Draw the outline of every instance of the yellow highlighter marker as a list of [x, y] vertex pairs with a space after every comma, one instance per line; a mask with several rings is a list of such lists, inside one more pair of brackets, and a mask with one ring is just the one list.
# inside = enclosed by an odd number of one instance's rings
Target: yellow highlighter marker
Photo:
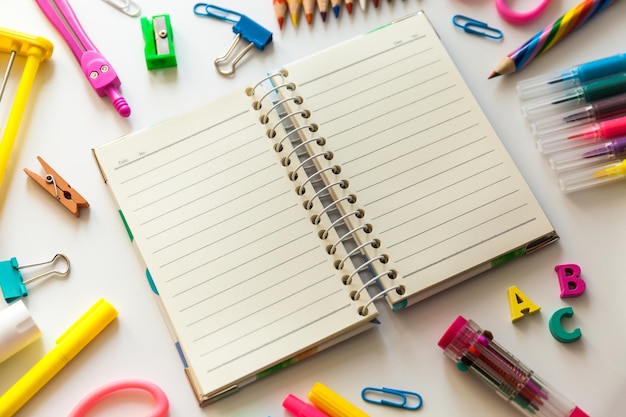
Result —
[[310, 391], [308, 395], [309, 400], [318, 408], [330, 417], [368, 417], [370, 416], [321, 383], [317, 382]]
[[22, 406], [50, 380], [103, 330], [116, 318], [118, 314], [115, 308], [104, 299], [100, 299], [93, 306], [56, 340], [56, 345], [20, 379], [0, 397], [0, 416], [7, 417], [14, 415]]

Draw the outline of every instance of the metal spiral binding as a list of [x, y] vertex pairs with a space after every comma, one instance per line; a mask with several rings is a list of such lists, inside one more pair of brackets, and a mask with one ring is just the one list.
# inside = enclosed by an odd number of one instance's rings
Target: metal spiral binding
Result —
[[302, 148], [306, 147], [306, 145], [312, 142], [316, 142], [319, 146], [323, 146], [326, 142], [325, 138], [319, 137], [315, 137], [302, 142], [291, 150], [289, 154], [285, 157], [283, 159], [283, 165], [287, 166], [288, 165], [290, 164], [292, 155], [297, 154], [298, 150]]
[[[379, 239], [371, 239], [358, 246], [351, 250], [337, 265], [337, 269], [342, 269], [344, 264], [349, 258], [357, 253], [361, 249], [369, 245], [370, 245], [374, 248], [379, 248], [381, 244]], [[329, 253], [331, 250], [334, 254], [336, 250], [334, 245], [328, 248]], [[394, 279], [396, 276], [395, 272], [389, 272], [390, 278]]]
[[[306, 191], [305, 187], [308, 182], [312, 182], [313, 179], [320, 176], [323, 172], [330, 171], [335, 175], [340, 174], [341, 170], [340, 166], [336, 165], [332, 165], [317, 171], [312, 175], [307, 177], [307, 179], [300, 185], [296, 187], [296, 193], [299, 195], [305, 195]], [[313, 223], [316, 224], [318, 223]]]
[[[279, 119], [273, 127], [267, 131], [267, 135], [270, 139], [275, 137], [276, 133], [276, 128], [281, 125], [283, 125], [286, 121], [290, 120], [294, 117], [299, 115], [306, 119], [306, 118], [310, 117], [310, 112], [307, 110], [298, 110], [300, 111], [293, 112], [286, 115]], [[267, 118], [267, 114], [262, 116], [263, 119]]]
[[262, 107], [262, 102], [268, 97], [275, 91], [281, 88], [285, 88], [290, 91], [296, 90], [295, 89], [295, 85], [292, 83], [285, 83], [275, 87], [275, 88], [268, 91], [257, 101], [256, 100], [253, 104], [253, 108], [256, 110], [260, 110]]
[[[311, 210], [317, 205], [313, 202], [318, 199], [321, 209], [311, 217], [311, 222], [315, 225], [319, 224], [325, 213], [331, 224], [318, 232], [319, 238], [323, 240], [329, 238], [329, 231], [333, 229], [339, 234], [340, 230], [348, 230], [334, 242], [325, 248], [331, 256], [336, 253], [339, 246], [343, 244], [347, 253], [343, 258], [334, 262], [334, 267], [338, 270], [342, 270], [349, 259], [362, 253], [365, 247], [380, 248], [380, 240], [375, 238], [364, 239], [361, 244], [355, 235], [360, 232], [369, 235], [373, 230], [372, 225], [367, 222], [355, 227], [346, 221], [350, 217], [361, 219], [366, 214], [362, 208], [356, 208], [344, 213], [340, 209], [340, 203], [345, 201], [351, 205], [356, 203], [357, 198], [353, 193], [338, 197], [331, 193], [331, 188], [349, 189], [349, 182], [345, 179], [328, 180], [321, 174], [328, 172], [338, 176], [342, 168], [329, 162], [323, 164], [314, 162], [323, 160], [332, 161], [333, 152], [323, 149], [327, 139], [320, 136], [303, 138], [302, 134], [307, 135], [318, 131], [318, 125], [306, 121], [311, 115], [309, 110], [299, 108], [305, 99], [295, 93], [297, 85], [287, 79], [289, 72], [282, 70], [277, 73], [270, 74], [245, 92], [252, 97], [257, 89], [267, 82], [273, 84], [258, 100], [253, 102], [253, 107], [256, 111], [261, 109], [265, 100], [273, 93], [278, 93], [282, 89], [293, 94], [273, 101], [269, 109], [261, 114], [260, 120], [262, 124], [269, 124], [271, 113], [275, 113], [277, 120], [266, 133], [267, 137], [274, 140], [274, 151], [279, 154], [285, 149], [283, 145], [287, 140], [294, 146], [281, 160], [282, 165], [289, 166], [294, 158], [300, 161], [296, 168], [288, 172], [288, 178], [294, 182], [298, 179], [300, 170], [306, 175], [304, 181], [295, 188], [295, 192], [302, 196], [306, 194], [305, 185], [310, 184], [315, 192], [303, 205], [306, 210]], [[369, 270], [374, 262], [387, 263], [389, 259], [385, 253], [369, 258], [363, 258], [361, 262], [353, 262], [354, 267], [350, 274], [342, 276], [342, 284], [351, 285], [353, 278]], [[352, 291], [350, 295], [353, 300], [358, 300], [361, 293], [384, 277], [394, 279], [398, 276], [394, 269], [388, 269], [369, 279], [357, 291]], [[403, 285], [395, 285], [377, 293], [363, 306], [358, 308], [358, 313], [365, 316], [371, 303], [382, 298], [392, 290], [401, 295], [404, 291]], [[285, 127], [285, 133], [280, 140], [275, 140], [279, 126]], [[299, 106], [296, 110], [287, 108], [290, 101]], [[274, 80], [277, 76], [281, 78], [281, 84], [274, 86]], [[312, 146], [319, 147], [319, 152], [309, 151]], [[304, 124], [296, 123], [302, 119]]]
[[302, 126], [301, 126], [294, 129], [289, 132], [283, 136], [283, 138], [274, 145], [274, 149], [278, 152], [281, 152], [283, 149], [283, 142], [290, 137], [291, 134], [296, 133], [305, 129], [309, 129], [310, 132], [317, 132], [318, 128], [316, 124], [307, 124]]
[[276, 102], [266, 113], [266, 114], [262, 116], [262, 120], [260, 121], [264, 124], [269, 121], [268, 115], [273, 111], [280, 107], [285, 103], [289, 101], [294, 101], [295, 104], [299, 105], [303, 103], [303, 99], [299, 96], [293, 96], [281, 100]]
[[312, 223], [316, 225], [320, 223], [322, 215], [336, 206], [343, 201], [347, 201], [348, 203], [352, 204], [356, 203], [356, 197], [354, 194], [350, 194], [343, 197], [334, 200], [328, 205], [320, 212], [318, 214], [314, 215], [312, 219]]
[[[323, 156], [325, 159], [330, 160], [332, 159], [333, 155], [331, 152], [325, 151], [327, 152], [323, 152], [312, 155], [308, 158], [302, 161], [301, 162], [296, 169], [290, 172], [289, 173], [289, 179], [293, 181], [295, 181], [298, 177], [297, 172], [300, 168], [304, 168], [304, 166], [310, 162], [311, 162], [316, 158]], [[309, 209], [311, 208], [306, 208]]]
[[345, 286], [351, 284], [353, 277], [362, 271], [366, 269], [372, 264], [377, 261], [379, 261], [383, 264], [385, 264], [389, 261], [387, 255], [383, 254], [369, 259], [353, 271], [350, 275], [346, 275], [341, 279]]
[[[332, 222], [330, 226], [326, 229], [320, 231], [320, 239], [327, 239], [329, 234], [328, 232], [336, 226], [344, 221], [348, 217], [354, 214], [356, 218], [364, 218], [364, 212], [361, 208], [354, 210], [343, 215]], [[335, 254], [334, 250], [333, 252], [329, 254]]]
[[347, 189], [349, 185], [348, 180], [341, 179], [331, 183], [320, 189], [312, 196], [312, 198], [305, 202], [305, 207], [308, 211], [314, 207], [313, 202], [316, 198], [320, 197], [324, 192], [329, 190], [335, 186], [339, 186], [340, 188]]

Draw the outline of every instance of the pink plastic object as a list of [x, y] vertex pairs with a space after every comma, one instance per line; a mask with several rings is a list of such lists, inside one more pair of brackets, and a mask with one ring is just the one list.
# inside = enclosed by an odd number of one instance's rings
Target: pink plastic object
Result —
[[526, 24], [535, 19], [546, 9], [550, 2], [550, 0], [540, 0], [537, 6], [534, 8], [525, 12], [518, 12], [513, 10], [507, 5], [506, 0], [495, 0], [496, 9], [502, 18], [508, 22], [514, 24]]
[[83, 29], [69, 4], [66, 0], [36, 0], [37, 4], [49, 20], [63, 37], [71, 49], [75, 57], [80, 64], [87, 79], [99, 96], [108, 96], [116, 110], [122, 117], [128, 117], [131, 112], [129, 105], [119, 91], [121, 83], [115, 71], [109, 62], [98, 50], [86, 34]]
[[134, 389], [148, 392], [155, 399], [155, 406], [151, 412], [145, 417], [166, 417], [169, 409], [169, 402], [164, 392], [156, 385], [148, 381], [129, 379], [108, 384], [101, 387], [90, 393], [78, 403], [67, 417], [84, 417], [94, 405], [112, 394], [122, 391]]

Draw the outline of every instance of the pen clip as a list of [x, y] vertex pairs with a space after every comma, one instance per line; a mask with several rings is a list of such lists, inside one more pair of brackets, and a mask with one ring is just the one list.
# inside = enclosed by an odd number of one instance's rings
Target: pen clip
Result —
[[116, 309], [109, 303], [105, 299], [101, 298], [93, 305], [75, 322], [60, 336], [56, 340], [56, 344], [60, 344], [64, 339], [81, 339], [80, 344], [85, 345], [97, 335], [111, 322], [117, 317], [118, 313]]

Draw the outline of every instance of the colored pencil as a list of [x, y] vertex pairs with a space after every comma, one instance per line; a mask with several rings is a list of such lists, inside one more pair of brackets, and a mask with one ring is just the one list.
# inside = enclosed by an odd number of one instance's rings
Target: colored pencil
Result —
[[287, 5], [286, 0], [273, 0], [273, 4], [275, 15], [277, 19], [279, 27], [282, 31], [284, 20], [284, 16], [287, 11]]
[[316, 0], [303, 0], [303, 8], [306, 20], [309, 25], [312, 24], [312, 20], [315, 9], [315, 6]]
[[339, 16], [340, 11], [341, 7], [341, 0], [331, 0], [332, 9], [335, 16], [336, 17], [338, 18]]
[[292, 22], [294, 26], [297, 26], [298, 22], [298, 17], [302, 1], [303, 0], [288, 0], [287, 4], [288, 6], [288, 10], [291, 17]]
[[542, 54], [559, 42], [572, 32], [583, 25], [597, 14], [617, 0], [584, 0], [535, 35], [520, 47], [506, 56], [496, 67], [488, 78], [492, 78], [498, 76], [512, 73], [518, 71], [527, 65], [538, 56]]
[[348, 14], [352, 14], [353, 6], [353, 0], [345, 0], [346, 8], [348, 12]]
[[359, 4], [361, 9], [364, 10], [366, 9], [367, 0], [359, 0]]
[[373, 0], [374, 7], [377, 8], [379, 5], [379, 0]]
[[317, 5], [323, 22], [324, 21], [325, 23], [327, 16], [329, 4], [329, 0], [317, 0]]

